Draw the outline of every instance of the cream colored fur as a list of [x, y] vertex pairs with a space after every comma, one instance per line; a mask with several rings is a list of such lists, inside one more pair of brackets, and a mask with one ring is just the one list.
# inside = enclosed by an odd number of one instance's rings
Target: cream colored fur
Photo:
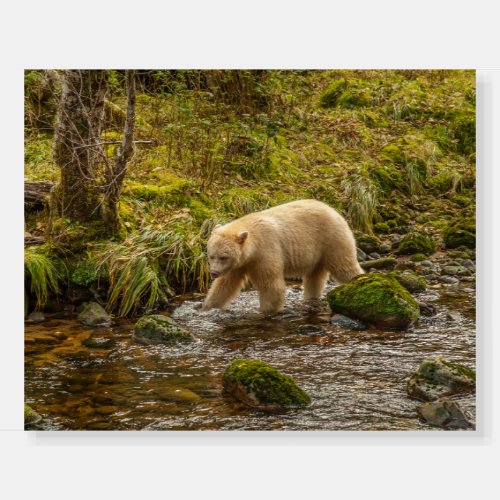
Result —
[[301, 200], [277, 206], [263, 211], [250, 214], [225, 225], [215, 228], [208, 241], [207, 249], [212, 273], [215, 278], [201, 309], [222, 308], [237, 296], [248, 279], [260, 293], [260, 311], [267, 314], [273, 314], [283, 309], [285, 290], [285, 278], [302, 277], [304, 285], [304, 296], [306, 300], [320, 298], [330, 274], [339, 285], [364, 272], [358, 263], [354, 237], [345, 219], [335, 210], [323, 203], [313, 200]]

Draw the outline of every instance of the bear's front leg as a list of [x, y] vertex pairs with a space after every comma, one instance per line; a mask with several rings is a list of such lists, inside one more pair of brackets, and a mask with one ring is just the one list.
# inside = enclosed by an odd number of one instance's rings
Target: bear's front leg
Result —
[[213, 308], [222, 308], [234, 299], [239, 293], [245, 282], [245, 274], [236, 271], [232, 271], [223, 276], [215, 279], [205, 299], [201, 308], [202, 311], [206, 311]]
[[286, 284], [281, 278], [279, 281], [276, 281], [269, 285], [259, 288], [260, 304], [260, 312], [264, 314], [275, 314], [279, 312], [283, 309], [285, 301], [285, 296]]

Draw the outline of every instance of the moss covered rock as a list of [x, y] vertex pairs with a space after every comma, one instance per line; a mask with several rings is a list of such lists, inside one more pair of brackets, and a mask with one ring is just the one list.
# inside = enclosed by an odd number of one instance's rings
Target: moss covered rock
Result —
[[367, 274], [356, 277], [348, 283], [340, 286], [328, 293], [327, 300], [333, 311], [380, 327], [396, 329], [404, 329], [413, 323], [420, 316], [420, 310], [418, 304], [405, 288], [394, 278], [378, 272]]
[[463, 366], [447, 361], [441, 356], [433, 360], [424, 360], [419, 367], [416, 372], [412, 374], [407, 383], [407, 391], [410, 397], [424, 401], [433, 401], [445, 396], [450, 396], [456, 394], [466, 394], [474, 391], [476, 377], [474, 371]]
[[25, 428], [29, 429], [30, 428], [41, 421], [42, 420], [42, 416], [36, 412], [33, 408], [26, 404], [24, 404], [24, 424]]
[[163, 343], [172, 344], [193, 342], [197, 339], [188, 331], [179, 326], [172, 318], [161, 315], [150, 315], [141, 317], [134, 326], [134, 339], [146, 343]]
[[392, 277], [398, 281], [401, 285], [411, 293], [416, 293], [423, 292], [427, 289], [425, 278], [424, 278], [409, 270], [402, 271], [394, 271], [387, 274]]
[[80, 322], [86, 326], [110, 326], [111, 322], [111, 318], [107, 313], [102, 306], [95, 302], [87, 302], [82, 304], [82, 309], [77, 318]]
[[474, 428], [474, 424], [469, 419], [457, 402], [444, 398], [433, 402], [427, 402], [421, 405], [417, 408], [417, 412], [420, 418], [429, 425], [449, 429], [469, 429]]
[[397, 262], [397, 259], [393, 257], [387, 257], [367, 261], [360, 263], [361, 267], [365, 270], [376, 269], [376, 270], [383, 269], [394, 269]]
[[384, 222], [379, 222], [374, 225], [373, 228], [376, 233], [382, 234], [386, 234], [390, 233], [391, 230], [390, 225]]
[[364, 234], [356, 237], [357, 247], [369, 254], [373, 252], [379, 251], [380, 245], [381, 243], [379, 239], [374, 236]]
[[431, 237], [425, 234], [416, 232], [412, 232], [405, 235], [402, 239], [398, 247], [397, 253], [401, 255], [406, 255], [419, 254], [429, 255], [435, 252], [436, 248], [435, 243]]
[[471, 218], [472, 219], [462, 219], [447, 226], [443, 232], [443, 238], [446, 248], [457, 248], [463, 246], [470, 248], [475, 248], [476, 240], [475, 220]]
[[293, 407], [303, 407], [309, 404], [311, 400], [309, 395], [296, 385], [292, 377], [283, 374], [270, 365], [259, 360], [249, 359], [238, 359], [231, 363], [226, 369], [223, 376], [224, 389], [236, 398], [250, 406], [264, 410], [278, 410]]

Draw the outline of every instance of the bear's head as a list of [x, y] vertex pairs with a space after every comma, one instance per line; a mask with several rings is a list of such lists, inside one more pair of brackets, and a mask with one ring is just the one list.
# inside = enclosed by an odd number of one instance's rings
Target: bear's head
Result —
[[248, 231], [243, 231], [236, 233], [216, 227], [209, 238], [207, 245], [207, 251], [210, 267], [210, 274], [213, 279], [217, 278], [238, 267], [242, 261], [243, 248], [248, 236]]

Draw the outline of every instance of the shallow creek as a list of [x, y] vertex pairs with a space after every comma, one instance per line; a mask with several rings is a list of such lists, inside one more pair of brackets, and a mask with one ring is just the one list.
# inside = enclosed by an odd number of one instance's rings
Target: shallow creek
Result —
[[[110, 328], [87, 328], [78, 323], [75, 318], [51, 318], [45, 323], [25, 325], [25, 401], [44, 416], [44, 429], [95, 429], [202, 430], [206, 429], [281, 430], [427, 430], [434, 429], [419, 421], [416, 412], [417, 401], [407, 398], [405, 387], [408, 377], [423, 359], [443, 355], [450, 361], [475, 369], [475, 292], [469, 288], [439, 286], [417, 296], [420, 301], [432, 302], [438, 311], [435, 317], [420, 317], [417, 324], [404, 333], [378, 330], [354, 331], [330, 325], [330, 311], [324, 299], [314, 307], [305, 307], [302, 302], [302, 291], [299, 284], [287, 287], [285, 312], [275, 317], [263, 317], [257, 313], [258, 301], [256, 291], [245, 292], [225, 311], [198, 312], [198, 302], [189, 297], [181, 297], [171, 314], [181, 324], [191, 329], [201, 341], [190, 347], [139, 344], [132, 340], [133, 321], [120, 321]], [[247, 407], [222, 393], [222, 372], [236, 358], [257, 358], [267, 362], [294, 378], [312, 397], [312, 404], [304, 409], [267, 414]], [[475, 397], [467, 396], [458, 399], [463, 408], [475, 418]], [[316, 325], [322, 327], [321, 331], [303, 325]]]

